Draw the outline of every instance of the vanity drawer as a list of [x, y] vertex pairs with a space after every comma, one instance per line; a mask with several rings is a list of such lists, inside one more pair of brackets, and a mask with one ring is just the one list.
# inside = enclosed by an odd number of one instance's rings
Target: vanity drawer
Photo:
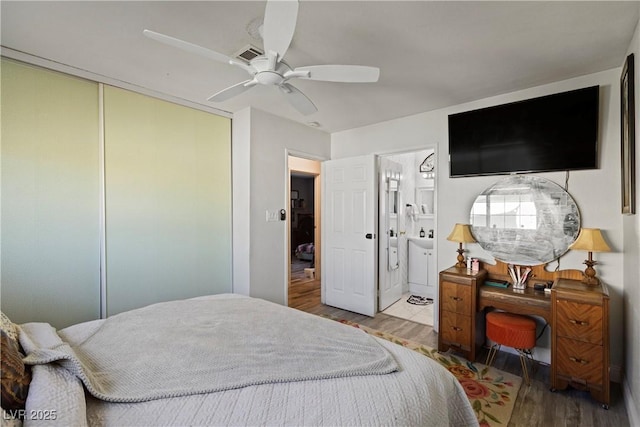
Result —
[[557, 347], [557, 355], [556, 360], [558, 373], [574, 380], [583, 381], [589, 384], [602, 384], [603, 380], [603, 350], [602, 346], [592, 344], [565, 338], [558, 338]]
[[441, 293], [441, 309], [452, 312], [464, 314], [468, 316], [472, 313], [472, 287], [444, 281], [441, 284], [442, 295]]
[[556, 300], [557, 320], [556, 328], [558, 336], [571, 338], [577, 340], [601, 345], [603, 341], [603, 310], [602, 306], [578, 303], [562, 299]]
[[471, 316], [446, 311], [442, 313], [442, 322], [439, 333], [441, 335], [441, 339], [450, 343], [455, 343], [466, 347], [470, 347], [472, 338], [471, 327]]

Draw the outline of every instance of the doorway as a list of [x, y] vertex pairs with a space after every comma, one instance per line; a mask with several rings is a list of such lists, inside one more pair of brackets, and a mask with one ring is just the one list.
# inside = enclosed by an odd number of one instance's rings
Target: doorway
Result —
[[433, 327], [435, 321], [435, 306], [437, 302], [437, 282], [435, 236], [436, 227], [435, 184], [435, 147], [417, 151], [380, 155], [379, 170], [379, 271], [380, 310], [385, 314]]
[[319, 161], [292, 156], [288, 156], [289, 174], [289, 194], [290, 202], [288, 220], [288, 255], [287, 259], [288, 265], [287, 297], [288, 305], [304, 310], [320, 303], [321, 297], [320, 222], [320, 181], [321, 165]]

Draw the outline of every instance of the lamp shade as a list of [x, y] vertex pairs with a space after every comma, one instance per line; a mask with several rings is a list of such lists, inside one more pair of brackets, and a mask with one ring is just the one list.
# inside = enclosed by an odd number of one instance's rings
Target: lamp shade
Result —
[[470, 226], [469, 224], [463, 224], [457, 223], [454, 228], [450, 234], [447, 238], [447, 240], [456, 242], [465, 243], [472, 243], [476, 241], [471, 233]]
[[606, 243], [601, 233], [600, 229], [590, 228], [581, 228], [580, 232], [577, 238], [569, 248], [575, 250], [580, 250], [592, 252], [607, 252], [611, 251], [610, 247]]

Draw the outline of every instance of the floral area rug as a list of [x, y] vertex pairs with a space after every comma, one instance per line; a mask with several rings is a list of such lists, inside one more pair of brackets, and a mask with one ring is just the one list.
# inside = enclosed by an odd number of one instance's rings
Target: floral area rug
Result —
[[440, 353], [435, 349], [413, 341], [403, 339], [382, 331], [377, 330], [343, 319], [333, 319], [345, 324], [356, 327], [370, 334], [387, 340], [420, 353], [438, 362], [456, 377], [462, 386], [476, 414], [480, 426], [506, 426], [511, 418], [518, 392], [522, 383], [522, 378], [479, 363], [473, 363], [466, 360], [452, 355]]

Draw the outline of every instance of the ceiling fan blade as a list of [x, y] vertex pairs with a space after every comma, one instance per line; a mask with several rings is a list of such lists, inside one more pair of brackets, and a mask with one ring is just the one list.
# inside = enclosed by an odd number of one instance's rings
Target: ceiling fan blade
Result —
[[152, 39], [188, 52], [192, 53], [218, 61], [238, 66], [251, 74], [255, 74], [255, 70], [247, 65], [225, 55], [201, 46], [166, 35], [146, 29], [142, 31], [144, 35]]
[[248, 90], [254, 86], [257, 82], [254, 83], [254, 80], [246, 80], [222, 90], [211, 96], [206, 100], [213, 102], [221, 102], [227, 100]]
[[313, 113], [317, 112], [317, 108], [309, 98], [296, 88], [289, 84], [285, 83], [279, 86], [280, 89], [290, 104], [303, 115], [309, 115]]
[[[379, 78], [380, 70], [376, 67], [349, 65], [319, 65], [315, 66], [308, 66], [298, 67], [289, 73], [294, 77], [319, 81], [342, 82], [356, 83], [377, 82]], [[308, 72], [308, 77], [303, 74]], [[287, 72], [284, 77], [288, 77]]]
[[146, 29], [142, 32], [147, 37], [174, 47], [212, 59], [217, 61], [229, 63], [232, 59], [225, 55], [203, 47], [166, 35]]
[[277, 52], [279, 61], [283, 58], [290, 45], [296, 26], [298, 10], [298, 0], [268, 0], [265, 11], [265, 15], [263, 25], [263, 34], [264, 48], [265, 52]]

